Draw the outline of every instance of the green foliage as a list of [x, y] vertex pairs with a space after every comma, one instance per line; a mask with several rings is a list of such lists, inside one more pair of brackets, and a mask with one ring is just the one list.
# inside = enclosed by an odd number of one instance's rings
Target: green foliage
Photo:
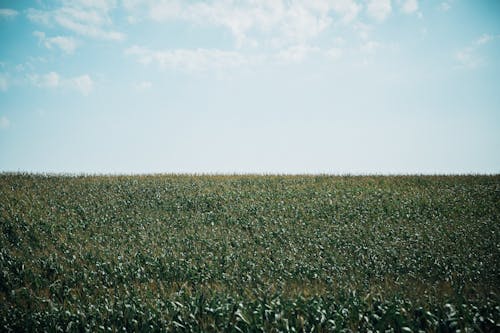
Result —
[[2, 174], [0, 180], [0, 330], [13, 332], [54, 331], [74, 332], [87, 331], [301, 332], [360, 331], [443, 332], [500, 331], [500, 304], [498, 296], [500, 281], [500, 176], [400, 176], [396, 177], [268, 176], [49, 176], [22, 174]]

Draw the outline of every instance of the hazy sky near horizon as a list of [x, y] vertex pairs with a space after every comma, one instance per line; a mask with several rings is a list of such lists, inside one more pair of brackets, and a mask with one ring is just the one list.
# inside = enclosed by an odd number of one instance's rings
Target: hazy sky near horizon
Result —
[[283, 1], [279, 0], [163, 1], [137, 0], [0, 1], [0, 171], [95, 173], [221, 172], [236, 173], [500, 173], [500, 1], [446, 0], [442, 1], [394, 0], [325, 0]]

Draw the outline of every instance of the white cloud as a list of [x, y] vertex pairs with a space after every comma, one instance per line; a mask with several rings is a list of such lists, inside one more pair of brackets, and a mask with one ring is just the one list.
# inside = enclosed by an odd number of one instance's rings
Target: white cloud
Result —
[[[162, 21], [170, 21], [181, 20], [190, 22], [197, 25], [210, 25], [223, 27], [231, 32], [238, 47], [261, 44], [255, 39], [259, 39], [265, 44], [282, 46], [287, 45], [303, 44], [318, 36], [330, 26], [334, 20], [349, 22], [355, 19], [362, 7], [353, 0], [317, 0], [285, 2], [280, 0], [226, 1], [198, 2], [186, 2], [173, 0], [156, 2], [149, 7], [150, 16], [153, 20]], [[139, 5], [134, 1], [129, 7], [135, 9]]]
[[361, 45], [360, 49], [363, 53], [372, 54], [376, 53], [376, 52], [382, 45], [382, 44], [376, 41], [370, 40]]
[[372, 31], [372, 27], [371, 26], [360, 22], [356, 22], [353, 26], [353, 29], [362, 40], [366, 40], [369, 38]]
[[280, 51], [275, 55], [275, 59], [280, 63], [299, 63], [303, 61], [306, 57], [312, 53], [319, 52], [319, 48], [306, 45], [296, 45]]
[[481, 45], [485, 44], [489, 42], [495, 38], [496, 37], [488, 34], [483, 34], [482, 36], [478, 38], [475, 42], [476, 45]]
[[148, 3], [148, 1], [142, 0], [122, 0], [122, 5], [123, 3], [124, 8], [130, 11], [136, 11], [138, 7], [147, 3]]
[[9, 119], [5, 116], [1, 116], [0, 119], [0, 129], [5, 129], [9, 127], [10, 125], [10, 123]]
[[413, 13], [417, 11], [419, 7], [418, 0], [407, 0], [405, 1], [404, 1], [401, 7], [401, 8], [404, 13], [409, 13], [407, 14]]
[[148, 90], [152, 87], [152, 83], [149, 81], [143, 81], [135, 84], [134, 87], [137, 91], [143, 91]]
[[26, 10], [26, 15], [29, 20], [35, 23], [46, 25], [47, 25], [51, 24], [52, 18], [52, 12], [39, 10], [34, 8], [30, 8]]
[[105, 11], [109, 11], [117, 6], [117, 1], [115, 0], [64, 0], [64, 3], [83, 8], [92, 8], [101, 10]]
[[[164, 70], [172, 69], [190, 72], [200, 72], [212, 70], [218, 71], [222, 70], [240, 68], [252, 68], [259, 65], [292, 64], [297, 64], [305, 61], [308, 57], [316, 55], [325, 57], [331, 60], [338, 60], [342, 55], [344, 50], [340, 47], [334, 47], [324, 50], [318, 47], [305, 44], [298, 44], [268, 53], [254, 53], [250, 54], [237, 51], [226, 51], [215, 49], [184, 49], [162, 50], [153, 50], [139, 46], [132, 46], [124, 51], [125, 54], [134, 58], [137, 62], [146, 66], [151, 65], [155, 65]], [[142, 90], [149, 89], [152, 84], [148, 81], [135, 84], [134, 87], [138, 90]], [[375, 42], [369, 42], [369, 47], [375, 48], [381, 45]]]
[[324, 53], [332, 60], [337, 60], [341, 58], [343, 54], [343, 50], [342, 49], [337, 47], [334, 47], [329, 49]]
[[69, 54], [73, 53], [77, 46], [76, 40], [71, 37], [57, 36], [56, 37], [52, 37], [47, 39], [47, 42], [51, 45], [55, 45], [65, 52]]
[[90, 76], [86, 74], [84, 75], [72, 78], [69, 80], [69, 84], [83, 95], [85, 96], [89, 95], [92, 91], [93, 89], [94, 83]]
[[288, 40], [294, 43], [306, 43], [318, 36], [330, 26], [332, 22], [332, 18], [328, 14], [329, 10], [325, 8], [325, 9], [310, 7], [310, 8], [298, 6], [294, 6], [289, 9], [284, 21], [281, 26], [282, 35]]
[[46, 36], [44, 32], [39, 31], [35, 31], [34, 30], [33, 35], [38, 38], [42, 41], [46, 39]]
[[460, 67], [464, 67], [472, 69], [482, 66], [486, 64], [486, 60], [480, 53], [482, 47], [488, 43], [490, 43], [494, 40], [500, 38], [500, 35], [483, 34], [469, 45], [461, 50], [457, 51], [454, 56]]
[[47, 49], [52, 49], [54, 45], [63, 51], [68, 54], [72, 54], [77, 47], [77, 43], [75, 39], [71, 37], [58, 36], [54, 37], [46, 37], [45, 32], [36, 31], [32, 34], [39, 38], [40, 43], [44, 45]]
[[462, 66], [460, 67], [466, 67], [472, 69], [478, 67], [484, 63], [484, 61], [474, 50], [470, 48], [466, 48], [466, 49], [456, 52], [455, 57], [456, 61]]
[[[27, 10], [27, 18], [33, 22], [46, 25], [59, 25], [59, 26], [86, 37], [107, 40], [115, 40], [119, 41], [125, 39], [125, 35], [123, 33], [111, 30], [112, 22], [109, 12], [116, 6], [115, 1], [90, 1], [81, 0], [79, 1], [71, 1], [65, 2], [65, 5], [57, 9], [45, 11], [31, 8]], [[67, 44], [67, 41], [59, 42]]]
[[385, 20], [390, 14], [392, 10], [391, 1], [392, 0], [369, 0], [368, 4], [367, 5], [367, 12], [369, 16], [380, 22]]
[[130, 24], [135, 24], [139, 22], [139, 20], [136, 16], [130, 15], [128, 16], [127, 17], [127, 22]]
[[65, 7], [58, 10], [54, 15], [54, 20], [61, 26], [83, 36], [106, 40], [123, 40], [125, 37], [123, 33], [105, 30], [105, 26], [110, 25], [111, 21], [107, 14], [96, 10], [89, 10], [67, 7]]
[[0, 11], [0, 19], [8, 19], [15, 18], [18, 14], [18, 12], [16, 10], [4, 8], [1, 8]]
[[445, 11], [445, 12], [449, 10], [450, 8], [451, 10], [451, 3], [446, 1], [442, 2], [439, 6], [439, 8], [441, 11]]
[[48, 73], [43, 75], [33, 74], [28, 76], [29, 79], [32, 84], [38, 87], [45, 88], [55, 88], [59, 86], [61, 81], [59, 74], [56, 72], [50, 72]]
[[28, 76], [29, 82], [35, 86], [41, 88], [69, 88], [78, 92], [85, 96], [89, 95], [93, 91], [94, 83], [90, 76], [87, 74], [75, 77], [68, 78], [64, 78], [60, 76], [57, 72], [50, 72], [43, 75], [33, 74]]
[[[182, 8], [180, 2], [176, 1], [160, 1], [153, 4], [150, 9], [150, 15], [152, 19], [159, 21], [173, 19], [177, 17], [183, 19], [188, 18], [186, 17], [191, 16], [193, 17], [190, 19], [195, 19], [193, 13], [189, 14], [189, 13], [194, 11], [186, 8]], [[204, 4], [200, 4], [199, 6]]]
[[136, 58], [138, 62], [145, 65], [154, 64], [158, 65], [162, 69], [179, 69], [189, 71], [203, 71], [211, 69], [219, 69], [234, 68], [255, 63], [258, 59], [243, 54], [238, 52], [230, 51], [226, 51], [215, 49], [183, 49], [165, 50], [157, 51], [138, 46], [133, 46], [125, 50], [125, 54], [130, 55]]
[[331, 1], [329, 2], [334, 12], [340, 15], [342, 22], [347, 23], [353, 21], [361, 10], [363, 7], [354, 1], [346, 0], [340, 0], [336, 1]]
[[2, 74], [0, 74], [0, 91], [4, 92], [7, 91], [8, 87], [8, 81], [6, 76]]

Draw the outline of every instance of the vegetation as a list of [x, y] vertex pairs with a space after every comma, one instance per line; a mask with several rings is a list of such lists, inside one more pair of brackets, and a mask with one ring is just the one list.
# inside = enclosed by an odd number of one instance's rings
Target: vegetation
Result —
[[0, 174], [0, 331], [29, 331], [123, 331], [264, 332], [395, 331], [487, 332], [500, 331], [500, 176], [365, 176], [200, 176], [166, 175], [144, 176], [52, 176], [21, 174]]

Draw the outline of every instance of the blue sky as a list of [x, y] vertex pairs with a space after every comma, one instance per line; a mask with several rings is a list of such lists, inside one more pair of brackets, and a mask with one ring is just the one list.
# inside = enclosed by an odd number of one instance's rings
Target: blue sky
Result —
[[0, 171], [87, 173], [156, 173], [160, 172], [255, 173], [392, 173], [500, 173], [500, 1], [336, 0], [284, 1], [278, 0], [204, 1], [96, 0], [40, 1], [0, 1]]

